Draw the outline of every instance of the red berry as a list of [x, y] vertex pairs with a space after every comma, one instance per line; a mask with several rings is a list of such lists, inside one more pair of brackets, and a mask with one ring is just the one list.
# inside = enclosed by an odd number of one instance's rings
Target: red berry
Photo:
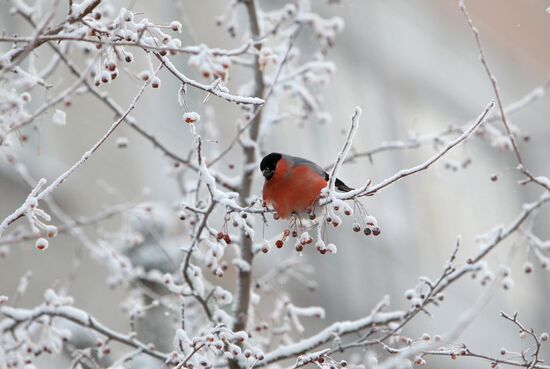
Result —
[[363, 230], [364, 234], [367, 236], [369, 236], [372, 232], [370, 228], [366, 227]]
[[378, 236], [381, 232], [379, 228], [378, 227], [374, 227], [372, 230], [372, 234], [375, 236]]
[[231, 239], [229, 235], [230, 234], [225, 234], [223, 237], [223, 238], [227, 245], [231, 244]]
[[275, 243], [276, 247], [278, 248], [282, 248], [284, 244], [282, 240], [277, 240]]
[[216, 237], [219, 241], [220, 240], [224, 238], [224, 234], [222, 232], [218, 232], [216, 235]]

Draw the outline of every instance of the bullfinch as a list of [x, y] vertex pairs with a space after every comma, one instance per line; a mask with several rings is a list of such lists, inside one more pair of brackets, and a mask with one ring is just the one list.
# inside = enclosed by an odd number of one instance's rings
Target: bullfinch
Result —
[[[299, 214], [305, 212], [308, 208], [311, 209], [320, 196], [321, 190], [326, 186], [329, 179], [329, 174], [318, 165], [311, 161], [298, 157], [276, 153], [270, 153], [263, 158], [260, 165], [260, 169], [265, 178], [265, 182], [263, 188], [263, 198], [264, 202], [273, 206], [277, 213], [282, 218], [287, 218], [293, 213]], [[353, 190], [340, 180], [336, 178], [335, 185], [336, 189], [345, 192]]]

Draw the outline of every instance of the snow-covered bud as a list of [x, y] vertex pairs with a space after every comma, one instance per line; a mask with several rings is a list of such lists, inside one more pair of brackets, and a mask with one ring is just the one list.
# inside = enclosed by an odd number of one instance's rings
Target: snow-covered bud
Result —
[[420, 366], [422, 366], [426, 364], [425, 358], [424, 360], [421, 356], [416, 356], [414, 361], [415, 365]]
[[194, 112], [185, 112], [183, 116], [184, 122], [190, 124], [195, 123], [200, 121], [200, 116], [198, 113]]
[[507, 277], [502, 280], [502, 288], [505, 290], [510, 290], [513, 286], [513, 280], [509, 277]]
[[29, 208], [33, 209], [37, 207], [38, 205], [38, 201], [36, 197], [33, 197], [28, 200], [28, 202]]
[[151, 85], [154, 88], [159, 88], [161, 86], [161, 82], [160, 78], [159, 78], [156, 76], [154, 76], [152, 80]]
[[116, 147], [120, 149], [123, 149], [128, 147], [129, 141], [127, 137], [118, 137], [116, 140]]
[[316, 249], [322, 254], [325, 254], [327, 252], [327, 248], [323, 240], [319, 239], [318, 239], [315, 245]]
[[508, 277], [510, 274], [510, 267], [506, 265], [501, 265], [500, 268], [500, 274], [504, 277]]
[[297, 9], [295, 4], [286, 4], [283, 9], [288, 16], [292, 16], [296, 13]]
[[408, 289], [410, 290], [405, 291], [404, 295], [407, 300], [412, 300], [416, 295], [416, 294], [415, 290], [412, 289]]
[[104, 63], [105, 69], [106, 69], [111, 72], [115, 71], [117, 69], [117, 65], [115, 61], [111, 59], [107, 59]]
[[300, 236], [299, 242], [303, 245], [305, 245], [310, 243], [314, 240], [312, 238], [307, 231], [304, 231]]
[[182, 24], [180, 22], [176, 21], [172, 21], [170, 24], [170, 28], [175, 32], [181, 33], [182, 31]]
[[139, 78], [144, 81], [148, 81], [151, 77], [151, 75], [150, 71], [146, 70], [143, 70], [145, 71], [141, 71], [138, 75], [138, 79]]
[[248, 334], [244, 331], [237, 331], [239, 332], [235, 332], [235, 338], [237, 342], [245, 342], [248, 338]]
[[262, 351], [256, 349], [255, 351], [254, 349], [254, 357], [258, 360], [260, 361], [264, 359], [264, 355]]
[[328, 251], [329, 252], [334, 254], [337, 253], [337, 248], [335, 244], [331, 243], [330, 243], [326, 246]]
[[413, 307], [418, 309], [419, 308], [422, 306], [422, 299], [421, 299], [417, 297], [413, 297], [415, 298], [411, 299], [411, 304]]
[[269, 241], [265, 240], [264, 241], [262, 244], [261, 251], [264, 253], [268, 253], [270, 251], [271, 247], [269, 243]]
[[127, 22], [132, 22], [134, 19], [134, 15], [132, 11], [126, 10], [126, 11], [123, 16], [124, 21]]
[[109, 83], [111, 80], [111, 74], [107, 71], [102, 71], [99, 76], [102, 83]]
[[46, 233], [49, 238], [52, 238], [56, 236], [58, 232], [58, 228], [52, 225], [47, 225], [45, 228]]
[[20, 96], [21, 100], [26, 103], [30, 102], [31, 100], [31, 94], [27, 92], [23, 92]]
[[38, 238], [35, 243], [35, 246], [38, 250], [42, 251], [48, 248], [49, 244], [49, 242], [47, 239], [43, 238]]

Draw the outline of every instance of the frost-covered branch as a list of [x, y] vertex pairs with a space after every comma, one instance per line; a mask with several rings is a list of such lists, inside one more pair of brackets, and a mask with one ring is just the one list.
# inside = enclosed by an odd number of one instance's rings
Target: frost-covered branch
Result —
[[[71, 265], [46, 293], [36, 307], [25, 306], [35, 273], [11, 266], [21, 280], [14, 293], [0, 290], [0, 367], [34, 369], [35, 355], [70, 356], [71, 367], [169, 367], [173, 369], [211, 368], [248, 369], [289, 365], [295, 369], [311, 364], [321, 369], [374, 368], [378, 356], [383, 368], [405, 363], [421, 365], [434, 354], [477, 357], [495, 364], [544, 369], [542, 347], [548, 336], [536, 335], [513, 316], [506, 317], [530, 338], [530, 347], [515, 358], [511, 352], [496, 360], [454, 342], [462, 327], [443, 337], [415, 333], [421, 315], [433, 316], [445, 309], [447, 291], [469, 275], [490, 286], [458, 323], [470, 324], [499, 282], [504, 290], [513, 285], [509, 268], [503, 266], [495, 277], [489, 258], [497, 247], [516, 234], [542, 265], [550, 266], [549, 241], [536, 234], [536, 215], [550, 200], [550, 191], [525, 206], [512, 222], [480, 236], [480, 249], [463, 262], [459, 257], [459, 241], [433, 279], [423, 276], [406, 288], [403, 307], [390, 308], [387, 297], [359, 319], [322, 323], [331, 307], [295, 298], [296, 291], [326, 292], [321, 277], [329, 269], [313, 269], [311, 251], [318, 250], [328, 264], [341, 241], [366, 246], [394, 241], [401, 235], [388, 226], [389, 238], [362, 238], [382, 234], [368, 198], [402, 179], [428, 169], [475, 134], [483, 144], [515, 151], [525, 183], [532, 181], [550, 190], [550, 181], [545, 176], [534, 176], [524, 168], [517, 144], [521, 133], [505, 116], [524, 109], [545, 94], [549, 81], [505, 108], [472, 21], [460, 3], [475, 36], [485, 69], [493, 84], [498, 111], [490, 103], [475, 120], [454, 124], [441, 131], [377, 144], [373, 149], [359, 153], [352, 148], [361, 110], [355, 107], [349, 131], [331, 166], [327, 167], [328, 182], [319, 199], [289, 220], [280, 218], [262, 199], [258, 163], [268, 150], [292, 154], [292, 147], [272, 147], [289, 130], [328, 122], [336, 100], [326, 101], [321, 88], [338, 70], [329, 57], [344, 20], [315, 14], [316, 2], [298, 1], [266, 5], [257, 0], [231, 0], [214, 23], [236, 41], [215, 48], [201, 43], [204, 35], [193, 30], [194, 18], [181, 2], [166, 5], [180, 10], [173, 21], [160, 22], [132, 1], [124, 8], [109, 0], [69, 0], [68, 14], [58, 14], [63, 2], [44, 7], [44, 1], [10, 0], [12, 14], [30, 29], [22, 37], [7, 29], [0, 37], [0, 45], [9, 47], [0, 58], [0, 155], [6, 159], [5, 174], [22, 178], [31, 191], [21, 206], [0, 222], [0, 258], [11, 258], [12, 244], [34, 243], [38, 250], [45, 250], [51, 239], [64, 232], [77, 240]], [[96, 183], [115, 202], [84, 218], [68, 215], [74, 204], [54, 200], [58, 187], [84, 165], [123, 124], [140, 137], [132, 145], [131, 155], [144, 154], [138, 145], [153, 145], [165, 159], [165, 168], [155, 165], [139, 168], [148, 180], [164, 179], [161, 196], [145, 188], [135, 197], [106, 178]], [[114, 115], [113, 123], [91, 148], [63, 173], [51, 176], [46, 167], [28, 167], [56, 179], [47, 186], [45, 178], [37, 181], [23, 163], [36, 157], [32, 144], [48, 159], [51, 149], [50, 135], [57, 133], [40, 120], [52, 112], [52, 122], [61, 125], [74, 116], [64, 111], [83, 102], [88, 109], [105, 109]], [[362, 186], [349, 192], [337, 191], [336, 179], [343, 163], [387, 151], [412, 149], [432, 144], [435, 151], [422, 164], [403, 169], [374, 185], [365, 178]], [[122, 299], [118, 305], [129, 326], [126, 334], [98, 322], [99, 312], [77, 308], [69, 295], [88, 257], [105, 269], [95, 270]], [[154, 101], [175, 106], [169, 130], [137, 121], [145, 89], [160, 90], [172, 95]], [[116, 96], [127, 81], [137, 81], [141, 88], [127, 109]], [[274, 260], [276, 251], [292, 241], [296, 254]], [[348, 222], [355, 237], [345, 241], [340, 237]], [[24, 247], [16, 252], [34, 252], [41, 258], [56, 256]], [[177, 131], [175, 148], [170, 148], [164, 138]], [[129, 137], [118, 137], [116, 148], [127, 149]], [[232, 106], [231, 115], [218, 110], [219, 103]], [[103, 227], [103, 222], [116, 214], [122, 218]], [[527, 260], [523, 271], [530, 274], [534, 266]], [[19, 219], [26, 220], [12, 230], [8, 227]], [[322, 130], [333, 134], [334, 127], [327, 125]], [[364, 352], [356, 361], [351, 351]], [[309, 327], [306, 321], [316, 319], [316, 327]], [[91, 292], [98, 287], [95, 277]], [[63, 139], [57, 145], [65, 151]], [[221, 133], [234, 132], [229, 138]]]
[[387, 312], [382, 311], [389, 303], [388, 298], [384, 298], [373, 310], [370, 314], [358, 320], [338, 322], [332, 324], [317, 334], [299, 341], [293, 344], [280, 346], [273, 351], [266, 354], [264, 359], [255, 365], [257, 368], [271, 363], [304, 354], [332, 340], [337, 336], [341, 337], [350, 334], [359, 332], [373, 326], [384, 326], [402, 319], [405, 313], [401, 311]]
[[0, 322], [0, 334], [4, 334], [15, 329], [20, 325], [24, 323], [30, 323], [39, 320], [42, 316], [57, 317], [62, 318], [92, 330], [105, 336], [110, 339], [131, 347], [140, 349], [147, 354], [164, 361], [170, 361], [170, 356], [156, 350], [150, 345], [142, 342], [133, 337], [112, 330], [84, 311], [70, 306], [47, 306], [43, 305], [32, 309], [24, 309], [5, 306], [0, 307], [0, 313], [9, 319]]
[[337, 156], [335, 164], [332, 168], [327, 186], [330, 195], [335, 192], [335, 184], [338, 173], [348, 154], [351, 148], [352, 142], [358, 129], [359, 118], [360, 118], [362, 111], [360, 107], [355, 107], [354, 112], [351, 118], [351, 125], [349, 130], [345, 141], [342, 147]]
[[0, 237], [9, 225], [24, 215], [29, 213], [32, 209], [36, 209], [39, 201], [56, 189], [85, 162], [90, 158], [109, 137], [124, 120], [128, 115], [136, 106], [137, 102], [142, 95], [149, 82], [145, 82], [142, 86], [126, 111], [121, 117], [117, 119], [99, 140], [87, 151], [83, 154], [79, 160], [75, 163], [66, 171], [59, 176], [49, 185], [42, 190], [39, 189], [45, 184], [45, 180], [40, 180], [38, 190], [39, 191], [33, 190], [22, 206], [17, 209], [11, 214], [4, 219], [0, 225]]
[[[72, 232], [76, 228], [78, 228], [99, 223], [116, 215], [127, 211], [136, 205], [131, 204], [122, 204], [110, 207], [90, 216], [79, 217], [69, 222], [56, 227], [57, 229], [57, 233], [60, 234]], [[48, 236], [43, 230], [41, 233], [27, 232], [23, 233], [19, 232], [15, 232], [5, 237], [0, 239], [0, 245], [12, 244], [26, 241], [35, 240], [36, 238]]]
[[[403, 139], [383, 142], [372, 148], [366, 151], [352, 152], [346, 157], [344, 163], [353, 162], [357, 159], [362, 158], [367, 158], [371, 161], [374, 156], [380, 153], [392, 151], [398, 151], [414, 149], [430, 144], [436, 147], [443, 145], [449, 139], [446, 137], [456, 134], [461, 134], [471, 126], [471, 122], [466, 123], [454, 124], [439, 132], [418, 135], [413, 133], [408, 137]], [[536, 87], [514, 102], [506, 106], [504, 110], [507, 115], [511, 115], [528, 107], [531, 103], [544, 97], [550, 85], [550, 78], [542, 84]], [[497, 121], [501, 119], [499, 113], [493, 113], [488, 116], [486, 123]], [[483, 127], [479, 127], [479, 138], [491, 140], [491, 136], [485, 134]], [[330, 170], [334, 164], [326, 165], [324, 170]]]
[[370, 196], [391, 184], [408, 176], [419, 172], [428, 169], [431, 165], [437, 161], [453, 148], [470, 137], [473, 132], [486, 121], [488, 115], [494, 107], [494, 102], [490, 102], [477, 119], [473, 125], [458, 137], [445, 145], [438, 153], [421, 164], [417, 166], [399, 171], [399, 172], [375, 185], [370, 186], [366, 189], [356, 194], [352, 191], [341, 197], [342, 199], [351, 198], [358, 195], [363, 195]]
[[479, 53], [480, 60], [488, 77], [489, 78], [494, 92], [501, 119], [504, 126], [519, 165], [518, 170], [524, 174], [528, 178], [528, 182], [533, 182], [545, 189], [546, 191], [550, 191], [550, 184], [540, 180], [532, 174], [530, 172], [525, 165], [520, 152], [515, 135], [512, 131], [511, 126], [508, 120], [504, 105], [502, 101], [501, 95], [496, 77], [494, 76], [489, 67], [481, 41], [478, 29], [474, 25], [465, 5], [464, 0], [459, 0], [459, 6], [466, 19], [471, 30], [474, 36]]

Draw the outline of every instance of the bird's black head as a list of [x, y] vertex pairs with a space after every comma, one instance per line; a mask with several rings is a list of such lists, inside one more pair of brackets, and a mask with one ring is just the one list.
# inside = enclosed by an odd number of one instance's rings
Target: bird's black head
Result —
[[270, 153], [263, 158], [260, 165], [260, 169], [262, 173], [266, 180], [270, 180], [273, 176], [275, 173], [276, 166], [278, 162], [282, 157], [282, 155], [278, 153]]

